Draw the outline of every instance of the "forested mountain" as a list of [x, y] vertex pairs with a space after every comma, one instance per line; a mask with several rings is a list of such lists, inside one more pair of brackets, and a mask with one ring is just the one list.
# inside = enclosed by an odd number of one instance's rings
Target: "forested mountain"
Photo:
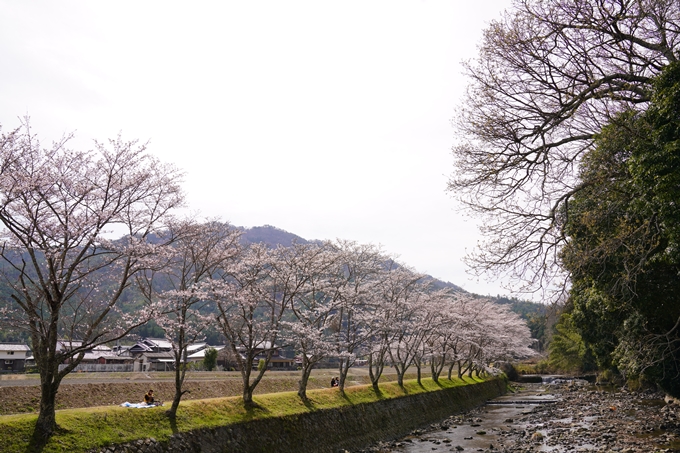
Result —
[[[295, 243], [302, 244], [322, 242], [314, 239], [309, 240], [279, 228], [269, 225], [248, 228], [236, 227], [242, 231], [241, 242], [244, 245], [258, 243], [263, 243], [270, 247], [281, 245], [287, 247]], [[540, 304], [501, 297], [495, 298], [498, 303], [511, 305], [512, 310], [528, 321], [533, 334], [539, 339], [544, 332], [537, 325], [539, 320], [545, 316], [545, 307]], [[125, 294], [121, 299], [121, 308], [123, 312], [130, 313], [141, 308], [141, 296], [133, 286]], [[156, 337], [164, 335], [161, 330], [152, 322], [135, 330], [135, 333], [140, 336]], [[463, 288], [450, 282], [440, 280], [431, 276], [426, 277], [436, 289], [448, 288], [458, 292], [466, 292]], [[0, 341], [29, 341], [25, 335], [15, 332], [11, 333], [0, 325]], [[0, 284], [0, 305], [4, 305], [10, 302], [4, 285]], [[208, 342], [219, 343], [218, 332], [208, 333]]]
[[262, 226], [249, 228], [238, 227], [243, 233], [241, 237], [241, 242], [244, 244], [257, 243], [263, 243], [270, 247], [274, 247], [280, 245], [287, 247], [292, 245], [293, 243], [304, 244], [316, 241], [309, 241], [301, 237], [270, 225], [266, 225]]

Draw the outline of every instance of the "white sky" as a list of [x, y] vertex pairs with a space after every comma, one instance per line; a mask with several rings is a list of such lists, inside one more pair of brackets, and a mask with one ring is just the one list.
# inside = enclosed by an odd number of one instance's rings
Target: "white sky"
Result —
[[474, 57], [484, 27], [510, 5], [511, 0], [443, 1], [219, 1], [181, 2], [160, 1], [0, 1], [0, 123], [5, 131], [18, 127], [20, 117], [30, 114], [32, 126], [45, 143], [75, 130], [78, 138], [71, 145], [90, 148], [94, 138], [103, 141], [122, 132], [122, 138], [149, 141], [149, 152], [186, 170], [185, 188], [191, 210], [248, 227], [270, 224], [308, 239], [346, 239], [378, 244], [412, 267], [480, 294], [507, 294], [498, 282], [477, 281], [466, 274], [461, 258], [475, 246], [479, 237], [474, 222], [463, 217], [445, 190], [447, 178], [453, 171], [450, 149], [455, 139], [450, 120], [466, 85], [459, 62]]

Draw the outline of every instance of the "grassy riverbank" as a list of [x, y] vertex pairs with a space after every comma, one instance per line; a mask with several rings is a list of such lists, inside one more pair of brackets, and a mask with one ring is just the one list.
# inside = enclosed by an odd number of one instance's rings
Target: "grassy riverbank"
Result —
[[[257, 419], [282, 416], [360, 404], [477, 383], [480, 379], [465, 378], [461, 380], [440, 379], [438, 384], [429, 379], [423, 379], [421, 386], [414, 380], [406, 381], [403, 390], [395, 383], [381, 384], [380, 393], [376, 394], [370, 385], [361, 385], [346, 388], [344, 397], [335, 388], [308, 391], [309, 401], [304, 404], [294, 392], [285, 392], [254, 396], [256, 407], [246, 409], [239, 397], [218, 398], [188, 401], [180, 405], [175, 424], [171, 423], [164, 414], [165, 408], [133, 409], [109, 406], [57, 411], [57, 422], [60, 428], [50, 440], [43, 451], [47, 453], [56, 452], [83, 452], [89, 449], [151, 437], [160, 441], [166, 440], [174, 433], [219, 426]], [[0, 436], [3, 452], [25, 452], [37, 417], [35, 414], [20, 414], [0, 417]]]
[[[170, 400], [174, 394], [174, 372], [151, 372], [149, 373], [70, 373], [63, 381], [56, 398], [56, 409], [71, 409], [111, 405], [116, 406], [126, 401], [138, 403], [151, 387], [158, 398], [164, 401]], [[39, 379], [36, 375], [0, 375], [0, 415], [9, 415], [23, 413], [36, 413], [39, 407], [40, 395]], [[242, 380], [240, 372], [223, 372], [188, 372], [184, 387], [189, 393], [184, 394], [183, 401], [238, 396], [242, 394]], [[256, 388], [256, 394], [264, 394], [297, 391], [300, 372], [268, 371]], [[330, 388], [330, 379], [338, 373], [337, 369], [319, 369], [313, 371], [308, 384], [308, 390]], [[347, 387], [370, 383], [367, 368], [356, 367], [351, 369], [346, 382]], [[397, 380], [393, 369], [387, 369], [381, 378], [381, 384]], [[408, 373], [406, 379], [416, 378], [416, 373]]]

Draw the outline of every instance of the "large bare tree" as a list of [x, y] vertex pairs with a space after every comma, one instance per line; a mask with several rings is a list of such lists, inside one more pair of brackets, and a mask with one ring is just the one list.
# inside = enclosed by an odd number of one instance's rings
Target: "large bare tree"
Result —
[[576, 173], [583, 153], [592, 146], [594, 135], [618, 113], [625, 109], [644, 109], [650, 99], [652, 79], [670, 62], [677, 60], [680, 43], [680, 3], [676, 0], [517, 0], [501, 19], [491, 23], [484, 33], [478, 58], [465, 65], [470, 84], [466, 97], [454, 120], [460, 139], [454, 150], [456, 171], [449, 181], [449, 191], [484, 219], [482, 230], [487, 239], [469, 259], [472, 269], [478, 272], [509, 276], [527, 290], [549, 287], [560, 274], [557, 258], [564, 241], [560, 227], [569, 199], [581, 188]]
[[[11, 303], [2, 314], [3, 320], [30, 333], [33, 351], [40, 374], [41, 395], [40, 410], [35, 429], [36, 442], [44, 441], [55, 429], [55, 398], [62, 379], [78, 365], [86, 352], [96, 346], [122, 337], [133, 328], [149, 319], [142, 310], [131, 317], [117, 311], [117, 303], [133, 281], [134, 273], [153, 264], [162, 244], [147, 241], [173, 209], [184, 200], [179, 184], [181, 175], [174, 167], [163, 164], [144, 152], [146, 147], [118, 139], [109, 141], [107, 145], [96, 143], [94, 151], [75, 151], [67, 148], [69, 136], [44, 149], [25, 121], [20, 128], [3, 135], [0, 141], [0, 256], [2, 260], [0, 275], [8, 286]], [[67, 347], [56, 348], [60, 338]], [[122, 238], [110, 240], [114, 233]]]

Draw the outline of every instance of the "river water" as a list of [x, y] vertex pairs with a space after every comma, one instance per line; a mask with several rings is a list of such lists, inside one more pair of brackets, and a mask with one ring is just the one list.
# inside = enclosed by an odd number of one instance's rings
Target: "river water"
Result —
[[413, 453], [422, 453], [440, 450], [469, 451], [501, 450], [505, 441], [504, 435], [514, 428], [522, 426], [518, 421], [521, 417], [530, 414], [533, 408], [540, 404], [553, 404], [556, 400], [554, 396], [539, 390], [533, 390], [504, 396], [491, 401], [473, 414], [449, 418], [441, 426], [441, 430], [408, 436], [400, 441], [400, 448], [394, 451]]
[[523, 384], [519, 391], [496, 399], [468, 413], [450, 417], [426, 429], [418, 430], [397, 441], [381, 443], [361, 451], [386, 453], [479, 452], [495, 453], [506, 452], [539, 452], [562, 453], [599, 451], [627, 453], [680, 452], [680, 408], [677, 404], [666, 406], [659, 394], [638, 394], [595, 388], [584, 381], [552, 384]]

